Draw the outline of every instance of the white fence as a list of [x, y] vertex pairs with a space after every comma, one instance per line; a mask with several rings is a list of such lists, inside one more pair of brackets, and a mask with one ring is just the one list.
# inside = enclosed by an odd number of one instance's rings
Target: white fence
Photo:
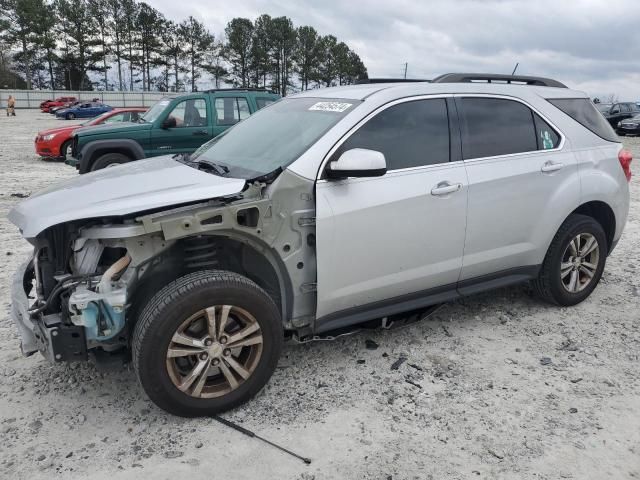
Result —
[[107, 91], [78, 91], [56, 90], [8, 90], [0, 89], [0, 108], [6, 108], [7, 102], [9, 95], [13, 96], [16, 100], [16, 108], [39, 108], [40, 103], [46, 100], [72, 96], [80, 100], [90, 101], [95, 98], [99, 99], [101, 102], [114, 107], [150, 106], [160, 99], [167, 95], [167, 93], [161, 92], [133, 92], [127, 91], [123, 92]]

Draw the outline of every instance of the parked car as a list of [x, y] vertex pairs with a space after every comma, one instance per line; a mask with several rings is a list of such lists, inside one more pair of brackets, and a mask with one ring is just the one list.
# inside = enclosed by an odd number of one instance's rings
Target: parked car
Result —
[[259, 89], [218, 89], [166, 98], [159, 101], [142, 116], [139, 125], [106, 126], [88, 131], [77, 132], [74, 138], [72, 157], [67, 163], [76, 167], [81, 174], [111, 166], [145, 158], [168, 154], [191, 153], [207, 141], [213, 138], [266, 105], [279, 99], [278, 95]]
[[53, 101], [49, 101], [41, 103], [40, 107], [42, 112], [48, 113], [51, 108], [55, 107], [62, 106], [67, 103], [76, 101], [76, 97], [70, 96], [66, 97], [59, 97]]
[[54, 115], [59, 111], [63, 109], [79, 106], [81, 104], [87, 102], [79, 101], [74, 101], [72, 102], [67, 102], [62, 105], [57, 106], [49, 108], [49, 114]]
[[612, 104], [610, 108], [604, 111], [600, 110], [603, 115], [611, 125], [612, 127], [616, 128], [619, 122], [637, 115], [640, 114], [640, 107], [636, 104], [632, 102], [626, 102], [622, 103], [618, 103]]
[[40, 103], [40, 106], [39, 106], [41, 110], [46, 107], [45, 106], [49, 103], [54, 101], [51, 99], [47, 99]]
[[126, 108], [116, 108], [106, 112], [99, 116], [79, 125], [71, 125], [45, 130], [38, 133], [35, 139], [35, 143], [36, 153], [42, 157], [47, 158], [61, 158], [65, 159], [70, 149], [73, 133], [80, 128], [97, 125], [127, 122], [138, 122], [139, 116], [147, 110], [145, 107], [128, 107]]
[[34, 247], [33, 255], [15, 276], [12, 293], [13, 318], [21, 334], [24, 355], [40, 351], [53, 362], [129, 356], [146, 394], [163, 409], [184, 416], [209, 415], [238, 405], [260, 391], [276, 368], [285, 335], [306, 338], [499, 287], [530, 281], [541, 299], [566, 308], [584, 301], [598, 285], [608, 256], [620, 239], [628, 215], [631, 156], [585, 94], [548, 79], [494, 75], [448, 74], [427, 83], [369, 84], [308, 91], [284, 99], [246, 119], [190, 156], [166, 155], [80, 176], [32, 196], [12, 209], [9, 218]]
[[595, 103], [595, 107], [599, 110], [598, 111], [604, 115], [608, 113], [610, 111], [613, 104], [609, 103]]
[[636, 135], [640, 134], [640, 113], [633, 117], [623, 120], [618, 123], [616, 127], [616, 131], [619, 135], [623, 136], [630, 135]]
[[78, 105], [56, 111], [56, 118], [63, 118], [68, 120], [72, 120], [76, 118], [92, 118], [112, 110], [114, 107], [97, 102], [85, 102]]

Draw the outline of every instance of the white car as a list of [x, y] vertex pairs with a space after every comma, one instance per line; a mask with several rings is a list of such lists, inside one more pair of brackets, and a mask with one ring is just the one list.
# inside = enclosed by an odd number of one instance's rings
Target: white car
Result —
[[8, 216], [34, 247], [33, 256], [16, 275], [13, 290], [13, 317], [20, 331], [25, 356], [40, 350], [50, 361], [99, 360], [119, 355], [131, 359], [148, 397], [165, 410], [183, 416], [208, 415], [237, 406], [259, 391], [275, 369], [285, 335], [304, 337], [427, 306], [496, 287], [531, 281], [543, 299], [565, 307], [584, 301], [598, 284], [607, 258], [621, 236], [628, 215], [631, 156], [586, 95], [545, 78], [449, 73], [429, 83], [374, 83], [309, 91], [278, 101], [228, 130], [190, 156], [154, 158], [87, 174], [42, 191], [18, 205]]

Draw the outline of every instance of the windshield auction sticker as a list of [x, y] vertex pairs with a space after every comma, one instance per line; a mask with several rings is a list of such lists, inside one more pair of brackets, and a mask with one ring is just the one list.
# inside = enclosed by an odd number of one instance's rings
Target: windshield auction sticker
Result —
[[345, 111], [353, 105], [351, 103], [335, 102], [317, 102], [309, 108], [309, 110], [316, 111], [334, 112], [341, 113]]

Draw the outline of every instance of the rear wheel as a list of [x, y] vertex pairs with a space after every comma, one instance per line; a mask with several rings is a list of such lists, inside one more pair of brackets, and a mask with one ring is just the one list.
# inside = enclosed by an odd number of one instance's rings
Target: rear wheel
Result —
[[130, 161], [129, 157], [123, 154], [119, 153], [108, 153], [101, 156], [95, 161], [91, 167], [91, 171], [96, 171], [101, 169], [115, 166], [126, 163]]
[[133, 364], [143, 388], [154, 403], [170, 413], [187, 417], [212, 415], [244, 403], [253, 396], [266, 384], [276, 367], [283, 341], [282, 325], [278, 309], [266, 292], [246, 277], [226, 271], [203, 271], [186, 275], [171, 283], [155, 295], [145, 307], [135, 328], [132, 341]]
[[534, 283], [534, 287], [542, 298], [552, 303], [564, 306], [570, 306], [581, 302], [588, 297], [598, 284], [604, 270], [608, 248], [605, 232], [600, 224], [592, 218], [584, 215], [572, 214], [561, 226], [553, 240], [546, 256], [538, 278]]

